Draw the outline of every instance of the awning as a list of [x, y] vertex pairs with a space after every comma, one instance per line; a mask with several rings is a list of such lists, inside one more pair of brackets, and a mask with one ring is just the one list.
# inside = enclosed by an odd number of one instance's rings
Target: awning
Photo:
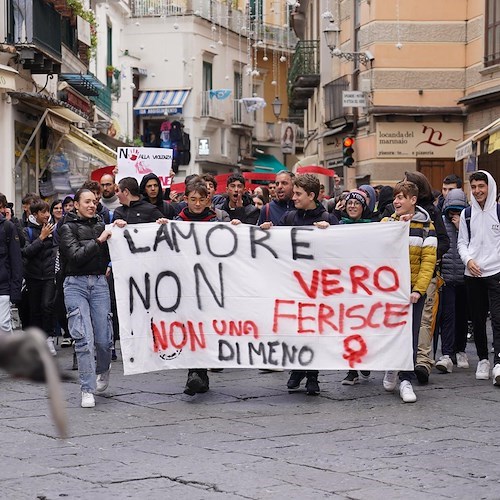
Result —
[[116, 165], [117, 161], [116, 157], [117, 153], [90, 135], [71, 125], [69, 134], [65, 138], [69, 140], [79, 148], [89, 154], [96, 157], [107, 165]]
[[[455, 162], [466, 158], [472, 154], [472, 145], [477, 142], [484, 139], [489, 136], [493, 136], [496, 132], [500, 131], [500, 118], [494, 121], [490, 124], [480, 130], [464, 141], [457, 145], [456, 149], [455, 158]], [[492, 143], [497, 144], [496, 137], [492, 139]], [[490, 153], [499, 148], [495, 148], [493, 145], [493, 149], [489, 150], [489, 154]]]
[[138, 99], [134, 107], [134, 113], [137, 115], [167, 115], [180, 114], [190, 92], [190, 89], [174, 89], [170, 90], [141, 91]]
[[295, 163], [294, 168], [300, 167], [303, 166], [318, 165], [319, 163], [319, 159], [318, 154], [314, 155], [307, 156], [300, 160]]
[[16, 81], [15, 76], [19, 73], [12, 68], [8, 66], [2, 65], [0, 63], [0, 92], [2, 89], [7, 90], [16, 90]]
[[282, 163], [273, 155], [256, 153], [256, 158], [254, 161], [254, 167], [253, 172], [276, 173], [282, 170], [287, 170], [286, 166]]
[[80, 110], [57, 99], [51, 97], [47, 95], [34, 92], [9, 92], [10, 96], [38, 109], [48, 109], [53, 113], [72, 123], [87, 123], [87, 118]]
[[343, 125], [332, 129], [328, 129], [323, 132], [318, 136], [318, 140], [322, 138], [329, 137], [333, 135], [335, 135], [341, 132], [345, 129], [346, 129], [347, 125]]
[[99, 96], [100, 91], [104, 89], [105, 85], [96, 78], [93, 74], [89, 73], [85, 74], [77, 73], [62, 73], [58, 77], [59, 81], [65, 81], [84, 96]]

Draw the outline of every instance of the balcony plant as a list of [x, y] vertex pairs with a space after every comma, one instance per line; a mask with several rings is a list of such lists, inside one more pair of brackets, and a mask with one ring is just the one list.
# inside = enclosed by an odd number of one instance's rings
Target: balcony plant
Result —
[[115, 69], [114, 66], [110, 65], [106, 66], [106, 73], [107, 77], [113, 77]]
[[79, 16], [90, 24], [90, 37], [91, 45], [89, 48], [89, 57], [95, 56], [97, 48], [97, 24], [93, 10], [85, 10], [80, 0], [66, 0], [68, 6], [71, 8], [74, 15]]

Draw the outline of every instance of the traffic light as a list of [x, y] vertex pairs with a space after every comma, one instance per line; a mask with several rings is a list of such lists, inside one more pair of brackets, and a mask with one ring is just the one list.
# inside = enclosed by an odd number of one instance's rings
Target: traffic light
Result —
[[355, 141], [354, 138], [350, 137], [346, 137], [343, 141], [343, 165], [348, 167], [352, 166], [354, 162], [354, 158], [353, 157], [354, 151], [353, 146]]

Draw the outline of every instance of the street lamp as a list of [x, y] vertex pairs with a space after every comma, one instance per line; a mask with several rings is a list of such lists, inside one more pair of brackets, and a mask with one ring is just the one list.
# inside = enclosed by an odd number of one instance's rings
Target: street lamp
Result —
[[272, 101], [273, 114], [275, 115], [276, 119], [279, 119], [280, 113], [281, 115], [282, 103], [277, 95], [274, 99], [273, 103]]
[[372, 63], [375, 58], [373, 54], [369, 51], [361, 52], [344, 52], [337, 46], [339, 37], [340, 29], [333, 21], [330, 21], [329, 26], [323, 30], [327, 45], [330, 51], [331, 55], [349, 61], [358, 61], [365, 66]]

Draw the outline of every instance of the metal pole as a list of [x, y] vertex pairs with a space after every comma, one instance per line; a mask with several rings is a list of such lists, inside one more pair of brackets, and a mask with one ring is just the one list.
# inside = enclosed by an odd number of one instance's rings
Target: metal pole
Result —
[[38, 132], [46, 117], [49, 112], [49, 111], [48, 107], [43, 114], [40, 120], [36, 126], [27, 143], [22, 152], [15, 165], [16, 170], [22, 160], [26, 154]]

